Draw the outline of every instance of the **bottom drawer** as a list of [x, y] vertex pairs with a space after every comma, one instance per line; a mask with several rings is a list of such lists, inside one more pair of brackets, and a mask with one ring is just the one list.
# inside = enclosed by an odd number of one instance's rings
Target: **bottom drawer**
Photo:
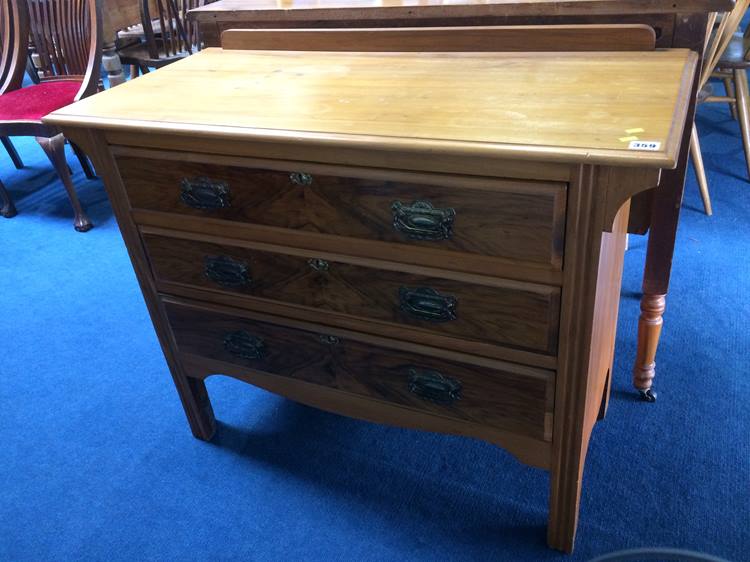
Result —
[[289, 320], [273, 319], [245, 311], [238, 312], [212, 307], [166, 301], [166, 311], [180, 352], [230, 363], [266, 373], [296, 379], [444, 417], [509, 431], [548, 442], [551, 438], [554, 373], [505, 363], [498, 368], [479, 366], [362, 342], [361, 335], [350, 333], [344, 336], [327, 333], [325, 328], [305, 325], [307, 329], [288, 326]]

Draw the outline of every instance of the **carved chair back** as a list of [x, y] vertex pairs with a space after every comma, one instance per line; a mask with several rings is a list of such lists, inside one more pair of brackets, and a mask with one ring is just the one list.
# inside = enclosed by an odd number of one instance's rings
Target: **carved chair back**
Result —
[[98, 85], [101, 61], [102, 35], [102, 20], [100, 0], [9, 0], [13, 2], [27, 2], [30, 22], [31, 38], [37, 52], [42, 81], [61, 79], [77, 79], [83, 81], [75, 101], [96, 92]]
[[[191, 54], [199, 48], [199, 42], [196, 24], [188, 21], [187, 12], [191, 9], [204, 5], [205, 0], [141, 0], [141, 7], [142, 23], [146, 47], [151, 58], [155, 59], [175, 56], [182, 53]], [[154, 22], [158, 22], [158, 28], [154, 30]]]
[[2, 50], [0, 54], [0, 95], [21, 87], [25, 69], [28, 45], [29, 27], [28, 13], [25, 3], [14, 0], [0, 0], [0, 43]]

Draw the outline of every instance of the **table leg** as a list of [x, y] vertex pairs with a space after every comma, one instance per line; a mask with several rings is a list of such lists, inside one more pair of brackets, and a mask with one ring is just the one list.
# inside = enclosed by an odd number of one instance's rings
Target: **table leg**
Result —
[[116, 51], [115, 44], [115, 37], [110, 38], [106, 38], [103, 45], [102, 56], [102, 64], [107, 73], [107, 77], [111, 88], [125, 82], [125, 77], [120, 59]]
[[652, 402], [656, 401], [656, 392], [652, 389], [656, 363], [655, 358], [661, 332], [671, 271], [672, 262], [687, 165], [690, 137], [695, 108], [694, 104], [688, 109], [688, 119], [683, 136], [677, 168], [663, 172], [660, 184], [655, 194], [642, 289], [641, 312], [638, 328], [638, 344], [636, 360], [633, 370], [633, 384], [645, 401]]
[[[655, 374], [656, 356], [665, 310], [677, 229], [687, 168], [691, 133], [695, 115], [697, 89], [699, 76], [696, 72], [691, 95], [691, 102], [687, 112], [677, 166], [674, 170], [663, 170], [659, 187], [655, 190], [651, 216], [651, 224], [642, 289], [641, 310], [638, 329], [638, 343], [636, 359], [633, 371], [633, 384], [645, 401], [652, 402], [656, 401], [656, 394], [652, 387]], [[701, 52], [706, 28], [706, 18], [704, 14], [699, 16], [676, 16], [675, 47], [688, 47]]]
[[662, 326], [667, 294], [648, 294], [644, 293], [640, 304], [641, 310], [638, 328], [638, 345], [636, 361], [633, 372], [633, 384], [639, 391], [643, 400], [651, 402], [656, 401], [656, 392], [652, 389], [653, 380], [655, 376], [655, 358]]
[[40, 69], [42, 68], [41, 63], [41, 59], [38, 53], [34, 52], [31, 52], [29, 60], [29, 63], [27, 63], [27, 73], [32, 81], [36, 84], [40, 83], [40, 79], [44, 77], [44, 73]]
[[582, 479], [583, 463], [568, 468], [562, 474], [552, 470], [551, 479], [553, 484], [550, 499], [547, 533], [547, 543], [550, 548], [567, 553], [573, 553], [579, 513]]
[[216, 421], [204, 380], [176, 374], [173, 370], [173, 378], [192, 432], [196, 438], [206, 441], [210, 441], [216, 430]]

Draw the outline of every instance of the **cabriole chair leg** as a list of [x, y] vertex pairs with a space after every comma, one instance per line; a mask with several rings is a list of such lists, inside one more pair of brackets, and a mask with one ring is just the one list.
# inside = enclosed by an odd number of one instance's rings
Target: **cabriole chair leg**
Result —
[[79, 146], [74, 143], [69, 141], [69, 143], [75, 154], [87, 179], [96, 179], [96, 175], [87, 156]]
[[8, 137], [0, 137], [0, 140], [8, 153], [16, 169], [23, 169], [24, 165], [16, 149]]
[[62, 133], [50, 138], [37, 137], [37, 141], [45, 152], [58, 173], [66, 190], [75, 214], [74, 221], [74, 229], [80, 232], [85, 232], [94, 227], [82, 208], [77, 196], [69, 171], [64, 152], [65, 139]]
[[17, 213], [16, 209], [10, 196], [2, 182], [0, 180], [0, 202], [2, 202], [2, 207], [0, 207], [0, 215], [6, 218], [10, 218], [14, 217]]

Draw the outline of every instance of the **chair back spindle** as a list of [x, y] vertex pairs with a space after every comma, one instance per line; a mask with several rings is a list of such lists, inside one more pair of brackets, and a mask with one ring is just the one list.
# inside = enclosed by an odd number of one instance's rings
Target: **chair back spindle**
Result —
[[95, 92], [98, 84], [102, 42], [101, 30], [102, 26], [100, 0], [27, 0], [30, 19], [31, 38], [36, 49], [43, 81], [55, 79], [75, 79], [82, 80], [82, 87], [75, 99], [77, 100]]
[[[205, 2], [204, 0], [141, 0], [141, 7], [142, 23], [145, 43], [150, 57], [153, 59], [173, 57], [182, 54], [190, 54], [199, 49], [197, 27], [187, 20], [187, 14], [190, 9], [202, 6]], [[153, 22], [158, 22], [159, 26], [158, 33], [154, 28]]]

